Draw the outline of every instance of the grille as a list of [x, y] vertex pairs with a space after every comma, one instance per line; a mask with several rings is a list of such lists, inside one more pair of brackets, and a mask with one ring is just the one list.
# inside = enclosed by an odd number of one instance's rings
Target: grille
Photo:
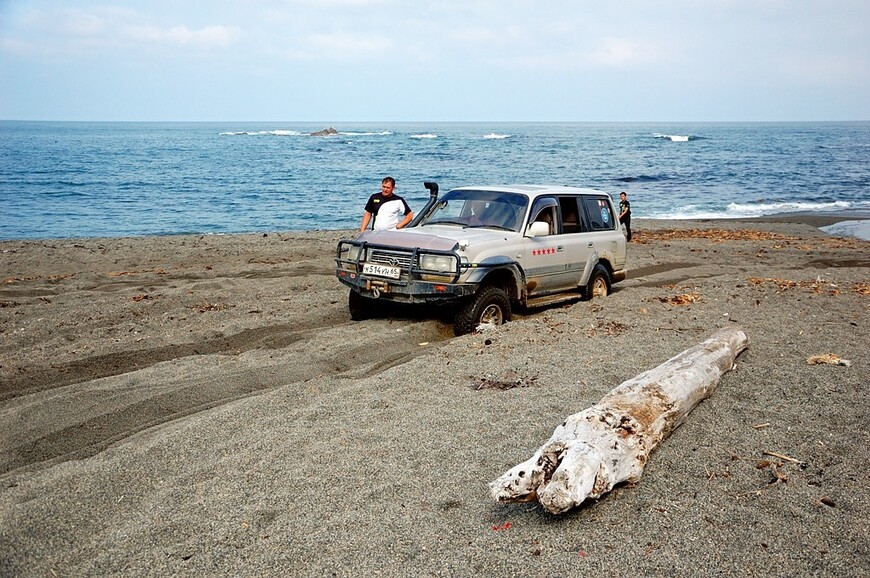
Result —
[[410, 253], [393, 251], [377, 250], [370, 250], [370, 254], [368, 258], [368, 262], [383, 264], [383, 265], [398, 266], [406, 271], [410, 270], [412, 259], [412, 254]]

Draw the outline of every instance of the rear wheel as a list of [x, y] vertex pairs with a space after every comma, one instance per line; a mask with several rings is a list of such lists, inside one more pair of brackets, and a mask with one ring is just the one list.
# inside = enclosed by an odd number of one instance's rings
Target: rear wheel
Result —
[[492, 286], [486, 286], [479, 291], [461, 308], [454, 321], [454, 332], [457, 336], [473, 332], [480, 324], [500, 325], [511, 320], [510, 302], [506, 292], [500, 288]]
[[368, 298], [363, 296], [354, 290], [349, 290], [348, 304], [351, 320], [358, 321], [370, 319], [376, 316], [380, 305], [375, 299]]
[[585, 290], [585, 298], [590, 299], [606, 297], [610, 293], [611, 287], [611, 282], [609, 273], [606, 267], [598, 263], [594, 269]]

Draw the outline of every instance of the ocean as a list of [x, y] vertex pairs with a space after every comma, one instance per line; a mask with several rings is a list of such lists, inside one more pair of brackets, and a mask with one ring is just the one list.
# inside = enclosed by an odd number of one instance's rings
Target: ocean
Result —
[[397, 191], [417, 211], [429, 198], [422, 182], [437, 181], [442, 191], [462, 185], [533, 183], [582, 186], [605, 190], [616, 199], [622, 190], [629, 194], [634, 218], [743, 218], [790, 212], [870, 212], [870, 122], [794, 123], [336, 123], [337, 135], [311, 136], [329, 123], [149, 123], [0, 121], [0, 239], [103, 237], [341, 229], [358, 227], [366, 199], [379, 189], [382, 176], [396, 177]]

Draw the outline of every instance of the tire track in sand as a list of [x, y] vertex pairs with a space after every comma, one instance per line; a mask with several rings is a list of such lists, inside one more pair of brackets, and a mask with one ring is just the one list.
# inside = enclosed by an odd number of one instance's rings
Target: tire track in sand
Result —
[[[20, 470], [93, 456], [113, 444], [144, 430], [242, 398], [278, 387], [310, 380], [325, 375], [358, 379], [377, 374], [427, 352], [420, 342], [436, 343], [453, 337], [450, 327], [436, 321], [401, 320], [393, 319], [358, 323], [323, 320], [317, 325], [295, 330], [291, 325], [277, 325], [247, 330], [235, 335], [194, 344], [178, 344], [68, 363], [61, 372], [56, 369], [44, 385], [27, 392], [19, 390], [7, 409], [14, 435], [0, 443], [0, 476], [6, 476]], [[204, 358], [211, 355], [239, 355], [255, 349], [275, 351], [279, 361], [270, 366], [253, 363], [219, 366], [219, 360], [202, 369]], [[192, 364], [189, 368], [182, 366], [183, 380], [176, 374], [156, 374], [148, 369], [169, 359]], [[344, 340], [345, 346], [323, 347], [324, 335], [332, 344]], [[105, 377], [118, 381], [95, 383]], [[321, 346], [315, 348], [312, 343], [319, 337]], [[382, 324], [387, 327], [366, 327], [367, 324]], [[35, 428], [31, 422], [35, 419], [40, 422]], [[378, 351], [374, 360], [371, 351]]]

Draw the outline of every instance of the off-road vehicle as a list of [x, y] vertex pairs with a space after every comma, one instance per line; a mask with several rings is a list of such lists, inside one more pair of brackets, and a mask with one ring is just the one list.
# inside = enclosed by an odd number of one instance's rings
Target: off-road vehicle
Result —
[[339, 241], [336, 258], [338, 280], [350, 287], [349, 304], [351, 319], [360, 320], [376, 315], [384, 302], [420, 303], [448, 307], [455, 313], [454, 332], [458, 335], [473, 331], [481, 324], [500, 324], [511, 320], [512, 306], [530, 307], [571, 298], [605, 296], [610, 292], [611, 284], [625, 279], [626, 244], [612, 199], [607, 193], [585, 188], [530, 185], [460, 187], [452, 190], [439, 198], [437, 183], [424, 183], [430, 194], [429, 201], [406, 229], [362, 232], [357, 238]]

